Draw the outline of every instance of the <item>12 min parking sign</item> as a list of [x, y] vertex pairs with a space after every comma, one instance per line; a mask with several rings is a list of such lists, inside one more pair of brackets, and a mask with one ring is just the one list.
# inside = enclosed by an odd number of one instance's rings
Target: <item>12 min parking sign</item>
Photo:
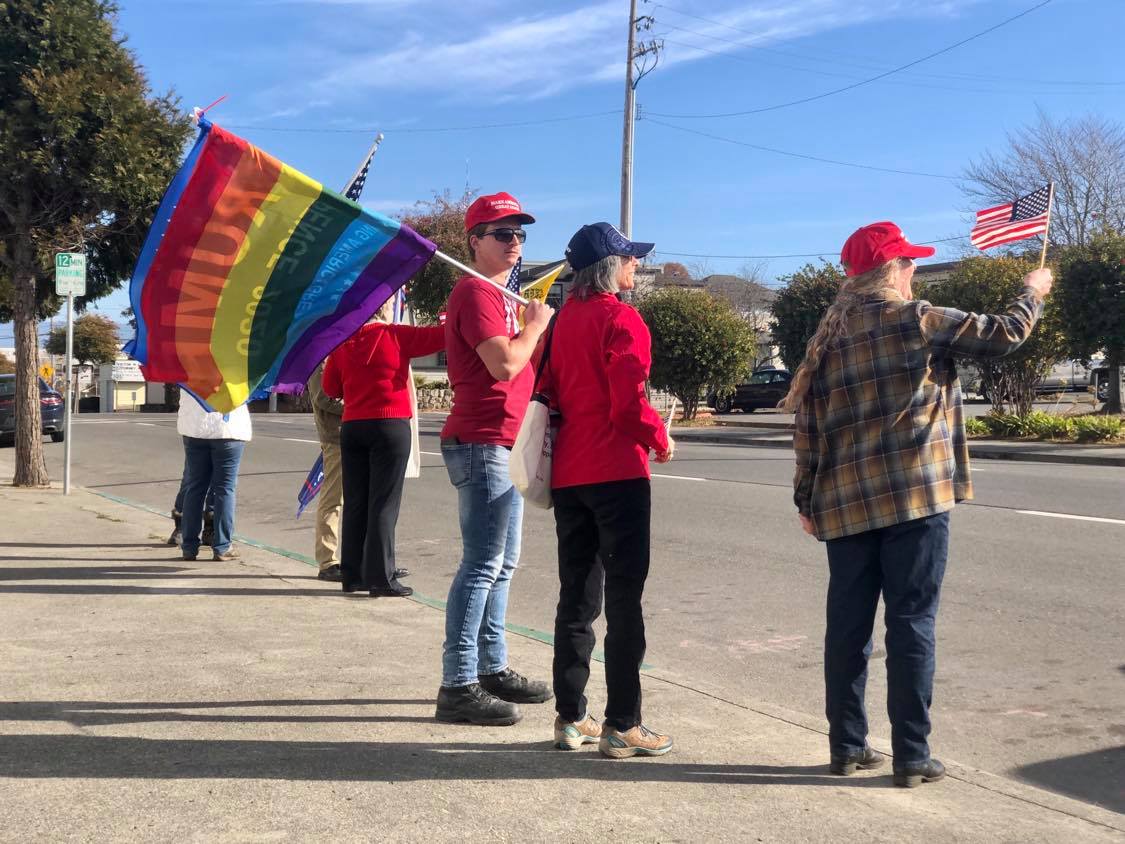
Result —
[[86, 293], [86, 256], [82, 253], [65, 252], [56, 254], [56, 295], [64, 297], [68, 295], [80, 296]]

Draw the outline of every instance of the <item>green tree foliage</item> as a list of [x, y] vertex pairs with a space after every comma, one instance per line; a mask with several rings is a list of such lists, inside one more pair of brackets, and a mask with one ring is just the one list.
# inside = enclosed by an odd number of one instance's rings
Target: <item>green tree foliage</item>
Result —
[[[1031, 412], [1035, 395], [1035, 385], [1059, 362], [1067, 357], [1067, 344], [1054, 295], [1048, 296], [1044, 313], [1029, 339], [1015, 352], [1000, 359], [963, 359], [958, 363], [976, 366], [981, 372], [982, 388], [992, 400], [997, 412], [1005, 412], [1010, 404], [1015, 413], [1025, 415]], [[1037, 266], [1037, 262], [1011, 257], [973, 257], [961, 261], [948, 280], [918, 287], [915, 291], [916, 298], [928, 300], [935, 305], [984, 314], [1002, 313], [1021, 291], [1023, 277]]]
[[804, 358], [807, 344], [815, 332], [822, 317], [836, 297], [840, 284], [845, 277], [839, 266], [825, 261], [819, 266], [807, 264], [788, 276], [783, 276], [778, 280], [786, 285], [779, 290], [770, 307], [775, 321], [773, 334], [779, 348], [782, 361], [790, 371], [795, 371]]
[[[80, 364], [97, 364], [113, 362], [117, 357], [120, 341], [117, 325], [109, 318], [101, 314], [87, 313], [74, 320], [73, 333], [73, 356]], [[66, 335], [65, 328], [55, 328], [46, 342], [46, 351], [52, 355], [66, 356]]]
[[[464, 214], [475, 197], [474, 193], [468, 192], [456, 199], [447, 191], [436, 195], [432, 200], [419, 202], [403, 217], [402, 222], [436, 244], [442, 252], [467, 265], [472, 264], [464, 228]], [[444, 310], [450, 293], [462, 273], [443, 261], [434, 258], [408, 284], [408, 299], [415, 312], [425, 322], [436, 322], [438, 314]]]
[[1075, 357], [1088, 359], [1099, 351], [1104, 351], [1110, 373], [1108, 398], [1105, 408], [1106, 413], [1122, 413], [1122, 400], [1118, 368], [1125, 363], [1125, 235], [1104, 232], [1092, 238], [1086, 246], [1065, 250], [1061, 259], [1060, 275], [1053, 295], [1066, 326], [1070, 350]]
[[17, 427], [15, 484], [39, 486], [48, 482], [40, 438], [39, 403], [35, 377], [37, 362], [36, 321], [59, 309], [53, 293], [53, 252], [82, 250], [87, 254], [88, 295], [79, 300], [78, 308], [116, 289], [130, 273], [152, 215], [180, 160], [191, 126], [172, 95], [153, 96], [140, 67], [115, 30], [115, 5], [104, 0], [3, 0], [0, 4], [0, 320], [13, 319], [16, 337]]
[[10, 374], [15, 372], [15, 362], [4, 353], [0, 353], [0, 374]]
[[685, 420], [694, 418], [701, 397], [708, 387], [721, 391], [732, 389], [749, 371], [754, 352], [754, 335], [750, 327], [734, 312], [729, 304], [703, 293], [674, 288], [663, 288], [646, 297], [638, 307], [652, 334], [652, 355], [651, 384], [670, 393], [682, 403]]

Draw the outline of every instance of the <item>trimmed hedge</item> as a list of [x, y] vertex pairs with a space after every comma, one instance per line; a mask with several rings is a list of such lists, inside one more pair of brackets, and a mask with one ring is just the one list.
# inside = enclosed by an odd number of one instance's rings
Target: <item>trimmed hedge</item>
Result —
[[1115, 440], [1125, 435], [1125, 420], [1117, 416], [1092, 415], [1078, 416], [1061, 416], [1040, 411], [1034, 411], [1028, 414], [991, 413], [983, 417], [966, 419], [965, 426], [967, 434], [974, 437], [989, 436], [1008, 438], [1052, 440], [1069, 440], [1081, 442], [1097, 442]]

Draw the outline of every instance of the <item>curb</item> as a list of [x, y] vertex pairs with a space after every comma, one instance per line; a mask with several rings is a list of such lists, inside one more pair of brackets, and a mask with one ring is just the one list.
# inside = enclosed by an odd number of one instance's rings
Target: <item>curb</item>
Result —
[[[1027, 451], [1020, 449], [1009, 449], [989, 444], [976, 445], [970, 440], [969, 445], [970, 458], [1027, 462], [1116, 467], [1125, 467], [1125, 456], [1089, 454], [1073, 454]], [[681, 443], [724, 444], [792, 449], [791, 439], [745, 434], [726, 435], [699, 430], [683, 429], [679, 430], [673, 429], [673, 435], [676, 441]]]

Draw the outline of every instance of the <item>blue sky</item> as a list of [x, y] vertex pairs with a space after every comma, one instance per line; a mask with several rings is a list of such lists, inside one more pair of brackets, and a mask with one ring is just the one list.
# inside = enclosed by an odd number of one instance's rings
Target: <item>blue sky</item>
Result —
[[[1118, 59], [1125, 16], [1123, 0], [1058, 0], [974, 41], [884, 80], [800, 105], [726, 119], [687, 116], [751, 110], [808, 97], [857, 82], [955, 43], [1036, 5], [1037, 0], [672, 0], [641, 3], [639, 11], [656, 19], [650, 36], [665, 39], [664, 60], [639, 85], [633, 234], [657, 242], [658, 259], [674, 259], [713, 273], [759, 263], [770, 280], [810, 259], [705, 258], [835, 252], [855, 227], [879, 219], [895, 219], [915, 241], [967, 235], [970, 206], [953, 180], [843, 167], [756, 150], [686, 132], [684, 128], [745, 143], [866, 165], [956, 177], [974, 155], [1004, 148], [1006, 133], [1035, 120], [1037, 107], [1056, 118], [1095, 113], [1115, 118], [1125, 113], [1125, 70]], [[209, 116], [329, 186], [342, 187], [379, 129], [385, 136], [362, 201], [377, 210], [393, 214], [438, 190], [509, 190], [537, 217], [524, 251], [529, 259], [559, 258], [570, 234], [587, 221], [618, 220], [624, 61], [628, 0], [438, 2], [431, 0], [124, 0], [118, 24], [158, 92], [174, 87], [187, 109], [229, 95]], [[601, 112], [613, 114], [510, 128], [459, 130], [449, 127], [539, 121]], [[128, 299], [121, 291], [98, 305], [115, 318]], [[937, 259], [961, 252], [962, 241], [943, 246]]]

